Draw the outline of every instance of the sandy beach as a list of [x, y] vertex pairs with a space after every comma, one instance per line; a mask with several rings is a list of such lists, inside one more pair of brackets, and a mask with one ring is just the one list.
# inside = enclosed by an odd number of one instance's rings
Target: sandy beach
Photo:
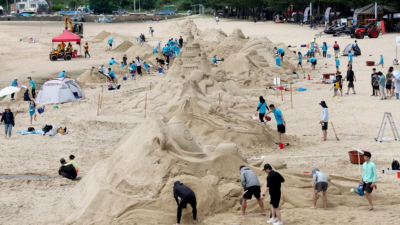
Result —
[[[192, 16], [193, 24], [181, 19], [157, 22], [110, 24], [85, 23], [83, 43], [89, 42], [91, 58], [77, 58], [70, 61], [51, 62], [48, 55], [52, 48], [51, 38], [63, 32], [63, 22], [0, 22], [0, 89], [10, 85], [15, 76], [22, 85], [30, 75], [37, 83], [42, 79], [55, 77], [63, 70], [81, 82], [86, 98], [78, 102], [59, 104], [58, 110], [50, 104], [33, 125], [37, 130], [46, 124], [53, 124], [70, 129], [67, 135], [49, 137], [38, 135], [21, 135], [16, 132], [30, 127], [28, 104], [20, 99], [14, 102], [7, 99], [0, 101], [0, 107], [10, 106], [13, 111], [19, 111], [11, 140], [0, 139], [0, 224], [171, 224], [176, 222], [176, 207], [172, 194], [173, 181], [179, 179], [193, 188], [198, 198], [198, 215], [203, 224], [266, 224], [267, 217], [262, 217], [256, 201], [250, 199], [246, 218], [239, 218], [240, 212], [239, 200], [241, 193], [239, 165], [247, 165], [256, 172], [264, 192], [267, 175], [261, 171], [262, 164], [270, 162], [286, 180], [282, 187], [281, 211], [284, 224], [400, 224], [398, 213], [400, 194], [397, 190], [400, 181], [395, 174], [382, 174], [382, 170], [390, 167], [393, 159], [400, 160], [399, 146], [387, 124], [384, 136], [392, 139], [381, 143], [375, 141], [385, 112], [391, 112], [395, 123], [400, 127], [400, 101], [393, 98], [384, 100], [371, 96], [372, 90], [370, 80], [373, 67], [367, 67], [364, 61], [379, 61], [379, 55], [384, 54], [385, 66], [374, 67], [385, 74], [395, 57], [395, 38], [399, 34], [386, 34], [376, 39], [357, 40], [363, 55], [354, 58], [353, 69], [357, 79], [355, 85], [356, 95], [344, 95], [339, 102], [330, 100], [333, 94], [332, 84], [320, 84], [320, 74], [335, 72], [335, 60], [317, 55], [318, 63], [315, 71], [303, 60], [304, 71], [297, 68], [297, 58], [294, 53], [288, 55], [282, 68], [276, 68], [273, 58], [273, 46], [292, 46], [291, 51], [308, 52], [299, 46], [309, 43], [323, 29], [311, 30], [305, 26], [221, 19], [218, 26], [212, 18]], [[107, 91], [104, 79], [90, 79], [91, 68], [106, 64], [113, 56], [120, 63], [125, 53], [131, 62], [135, 56], [140, 56], [153, 65], [157, 64], [151, 48], [158, 41], [185, 35], [188, 25], [205, 58], [190, 55], [190, 50], [183, 50], [181, 58], [174, 60], [166, 75], [153, 71], [136, 80], [119, 81], [122, 86], [119, 91]], [[378, 172], [377, 189], [373, 191], [374, 211], [369, 212], [366, 198], [349, 192], [350, 188], [357, 188], [360, 177], [358, 165], [349, 163], [348, 152], [356, 148], [370, 151]], [[255, 114], [260, 94], [271, 104], [275, 104], [284, 113], [290, 146], [280, 150], [276, 144], [277, 136], [275, 118], [264, 125], [250, 117]], [[312, 202], [311, 175], [302, 173], [312, 170], [315, 166], [329, 176], [328, 209], [324, 210], [320, 199], [315, 210], [310, 209]], [[80, 167], [79, 177], [74, 182], [58, 176], [59, 159], [74, 154]], [[330, 125], [328, 131], [328, 140], [323, 142], [319, 122], [321, 111], [320, 100], [328, 103], [330, 121], [334, 124], [339, 140], [338, 142]], [[101, 31], [110, 32], [118, 46], [127, 40], [133, 43], [132, 47], [118, 51], [107, 51], [106, 37], [99, 41]], [[293, 103], [289, 91], [281, 93], [265, 87], [272, 84], [273, 76], [280, 76], [284, 83], [293, 88]], [[336, 41], [342, 48], [355, 41], [349, 37], [324, 36], [316, 38], [319, 45], [326, 41], [329, 46]], [[50, 179], [2, 179], [1, 175], [41, 175]], [[139, 46], [136, 40], [140, 33], [145, 33], [150, 46]], [[210, 64], [214, 53], [226, 60], [216, 67]], [[184, 212], [182, 224], [190, 224], [191, 210], [189, 206]], [[345, 77], [347, 57], [342, 56], [340, 70]], [[208, 70], [214, 84], [203, 84], [210, 76], [204, 76], [201, 68]], [[97, 117], [98, 95], [103, 92], [103, 104]], [[293, 67], [300, 76], [299, 80], [290, 74]], [[35, 44], [23, 41], [32, 37], [38, 40]], [[190, 59], [198, 63], [197, 70], [192, 68]], [[153, 38], [148, 34], [149, 26], [155, 30]], [[264, 202], [269, 213], [269, 197]], [[303, 92], [297, 91], [300, 86], [308, 89]], [[344, 81], [343, 88], [346, 93], [348, 83]], [[313, 80], [302, 79], [309, 74]], [[334, 54], [331, 46], [327, 54]], [[0, 125], [1, 135], [5, 128]]]

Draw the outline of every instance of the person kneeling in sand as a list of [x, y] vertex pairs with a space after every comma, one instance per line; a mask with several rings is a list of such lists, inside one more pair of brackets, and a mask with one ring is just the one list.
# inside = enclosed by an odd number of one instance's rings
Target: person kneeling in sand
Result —
[[111, 81], [112, 82], [116, 84], [118, 83], [115, 73], [110, 69], [112, 68], [108, 68], [108, 76], [110, 77]]
[[59, 169], [59, 175], [65, 178], [73, 180], [77, 177], [77, 173], [74, 166], [72, 164], [70, 165], [65, 165], [66, 163], [65, 159], [63, 158], [60, 159], [61, 167]]
[[[188, 203], [189, 204], [190, 204], [192, 208], [193, 218], [193, 223], [196, 224], [200, 221], [197, 220], [197, 205], [196, 196], [194, 192], [188, 187], [179, 181], [175, 181], [177, 182], [174, 182], [173, 192], [177, 205], [177, 223], [173, 225], [179, 225], [181, 220], [182, 213], [182, 209], [186, 208]], [[178, 196], [181, 200], [179, 203]]]
[[242, 209], [242, 215], [239, 217], [245, 217], [246, 213], [247, 200], [251, 200], [252, 196], [254, 195], [254, 196], [257, 200], [259, 205], [262, 212], [262, 215], [265, 216], [264, 204], [261, 198], [261, 190], [260, 183], [256, 174], [246, 166], [242, 165], [241, 167], [240, 165], [240, 174], [242, 186], [244, 190], [243, 196]]
[[318, 193], [322, 191], [323, 198], [324, 208], [327, 209], [327, 197], [326, 193], [328, 188], [328, 180], [325, 174], [321, 172], [320, 172], [318, 168], [314, 168], [312, 172], [313, 180], [312, 188], [313, 187], [314, 188], [313, 197], [313, 206], [309, 208], [314, 209], [318, 208], [316, 206], [317, 201]]

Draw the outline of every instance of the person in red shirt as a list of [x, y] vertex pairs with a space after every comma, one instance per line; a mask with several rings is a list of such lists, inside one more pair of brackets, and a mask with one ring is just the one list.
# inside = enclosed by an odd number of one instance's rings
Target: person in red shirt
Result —
[[90, 59], [91, 57], [89, 53], [89, 46], [87, 42], [86, 42], [84, 46], [85, 52], [85, 59], [88, 55], [89, 57]]

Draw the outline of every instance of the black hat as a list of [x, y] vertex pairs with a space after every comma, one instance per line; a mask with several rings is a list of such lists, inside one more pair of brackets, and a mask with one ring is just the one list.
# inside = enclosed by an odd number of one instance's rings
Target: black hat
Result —
[[66, 161], [64, 158], [61, 158], [60, 161], [60, 163], [64, 164]]
[[371, 153], [369, 152], [364, 152], [364, 156], [366, 156], [370, 158], [371, 158]]
[[377, 69], [375, 68], [371, 69], [374, 71]]
[[177, 186], [181, 185], [183, 184], [179, 181], [175, 181], [177, 182], [174, 182], [174, 187]]
[[325, 101], [321, 101], [319, 104], [322, 106], [327, 106]]
[[263, 171], [264, 171], [268, 169], [272, 170], [272, 166], [269, 164], [265, 164], [264, 167]]

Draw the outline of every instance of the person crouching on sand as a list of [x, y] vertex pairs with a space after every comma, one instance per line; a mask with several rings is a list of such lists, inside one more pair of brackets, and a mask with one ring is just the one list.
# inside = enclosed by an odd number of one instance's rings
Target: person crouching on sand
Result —
[[110, 69], [112, 68], [108, 68], [108, 74], [111, 80], [111, 82], [115, 83], [116, 85], [118, 83], [115, 73]]
[[244, 190], [243, 196], [242, 209], [242, 213], [240, 217], [245, 217], [246, 213], [247, 200], [251, 200], [252, 196], [254, 195], [254, 196], [257, 200], [259, 205], [262, 212], [262, 215], [265, 216], [265, 211], [263, 202], [261, 198], [261, 190], [260, 183], [256, 174], [246, 166], [243, 165], [239, 167], [240, 171], [241, 183]]
[[[175, 181], [177, 182], [174, 182], [173, 193], [175, 200], [177, 204], [177, 223], [173, 224], [175, 225], [179, 225], [181, 220], [182, 212], [183, 209], [187, 207], [187, 204], [190, 204], [192, 208], [193, 218], [193, 224], [197, 224], [199, 222], [197, 219], [197, 205], [196, 196], [194, 192], [188, 187], [179, 181]], [[179, 203], [178, 197], [180, 198], [180, 202]]]
[[309, 58], [307, 62], [310, 62], [312, 65], [313, 70], [315, 70], [316, 65], [317, 63], [317, 59], [312, 57], [313, 58]]
[[326, 193], [328, 188], [328, 180], [325, 174], [321, 172], [320, 172], [318, 168], [314, 168], [312, 172], [313, 181], [312, 186], [314, 190], [313, 193], [313, 205], [309, 208], [313, 209], [317, 209], [316, 205], [317, 201], [318, 193], [322, 191], [324, 208], [327, 209], [327, 197]]

